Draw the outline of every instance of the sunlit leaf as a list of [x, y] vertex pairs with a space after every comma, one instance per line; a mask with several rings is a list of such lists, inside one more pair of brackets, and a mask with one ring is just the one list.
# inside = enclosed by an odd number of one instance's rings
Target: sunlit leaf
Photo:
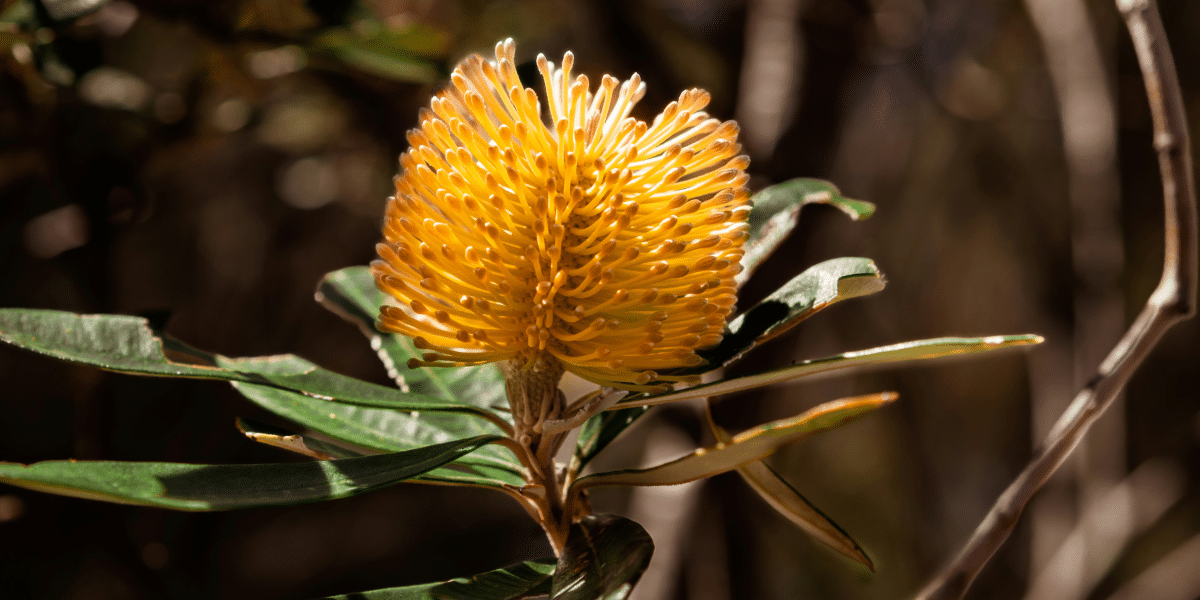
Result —
[[864, 258], [845, 257], [829, 260], [812, 266], [729, 323], [727, 330], [718, 346], [698, 353], [709, 362], [698, 370], [702, 372], [723, 366], [737, 359], [752, 348], [784, 333], [808, 317], [836, 302], [878, 292], [885, 286], [884, 279], [872, 260]]
[[[820, 542], [874, 571], [873, 563], [860, 546], [839, 526], [813, 505], [763, 460], [747, 462], [737, 467], [738, 473], [767, 503], [788, 520]], [[720, 445], [731, 443], [732, 439], [726, 431], [711, 421], [711, 413], [709, 413], [711, 430]]]
[[[298, 393], [265, 385], [235, 382], [234, 387], [247, 398], [261, 407], [306, 428], [355, 447], [382, 452], [395, 452], [482, 435], [498, 436], [502, 433], [492, 423], [479, 419], [462, 419], [458, 415], [443, 413], [409, 413], [393, 410], [368, 408], [331, 403]], [[455, 466], [466, 469], [466, 473], [437, 473], [457, 480], [493, 487], [524, 484], [520, 463], [507, 449], [496, 445], [487, 445], [456, 462]]]
[[723, 380], [686, 389], [648, 396], [635, 396], [617, 403], [614, 410], [636, 405], [654, 405], [696, 398], [708, 397], [737, 392], [843, 369], [899, 363], [907, 361], [939, 358], [992, 351], [1042, 343], [1043, 337], [1036, 335], [1025, 334], [1019, 335], [970, 338], [949, 337], [920, 340], [802, 361], [792, 366], [753, 375]]
[[120, 315], [82, 315], [61, 311], [7, 308], [0, 310], [0, 341], [59, 359], [130, 374], [213, 379], [269, 385], [306, 394], [329, 401], [373, 407], [406, 410], [461, 412], [480, 418], [497, 419], [494, 415], [477, 407], [445, 398], [409, 393], [334, 373], [294, 355], [245, 358], [229, 358], [205, 352], [153, 331], [145, 318]]
[[784, 447], [818, 432], [838, 427], [862, 416], [896, 399], [897, 395], [891, 391], [824, 403], [795, 417], [774, 421], [748, 430], [734, 437], [727, 443], [711, 448], [698, 449], [694, 453], [654, 467], [592, 474], [579, 479], [574, 485], [575, 489], [602, 486], [643, 486], [676, 485], [726, 472], [746, 463], [757, 461]]
[[231, 465], [204, 465], [168, 463], [90, 461], [49, 461], [26, 465], [0, 462], [0, 482], [39, 491], [94, 500], [193, 511], [209, 511], [293, 504], [329, 500], [356, 495], [398, 483], [456, 460], [496, 438], [480, 436], [396, 453], [341, 460], [275, 464]]
[[386, 295], [377, 290], [368, 266], [355, 266], [328, 273], [319, 284], [316, 294], [317, 301], [336, 314], [357, 325], [370, 341], [391, 377], [405, 390], [451, 399], [486, 409], [506, 406], [506, 395], [503, 376], [495, 364], [451, 369], [426, 367], [409, 370], [406, 365], [410, 358], [420, 358], [420, 352], [413, 347], [410, 340], [402, 336], [379, 332], [375, 327], [380, 307], [388, 301]]
[[559, 560], [553, 579], [551, 600], [579, 600], [622, 599], [627, 596], [649, 563], [653, 550], [653, 541], [637, 522], [614, 515], [589, 515], [571, 527], [565, 549]]
[[319, 600], [516, 600], [549, 593], [551, 580], [555, 569], [555, 561], [551, 559], [541, 559], [527, 562], [465, 578], [457, 578], [449, 581], [353, 593], [324, 598]]
[[749, 218], [750, 236], [744, 244], [745, 253], [741, 261], [744, 269], [736, 278], [739, 286], [745, 283], [756, 269], [779, 247], [797, 225], [800, 209], [807, 204], [818, 203], [831, 205], [841, 210], [855, 220], [869, 218], [876, 208], [869, 202], [845, 198], [832, 183], [816, 179], [798, 178], [763, 189], [753, 197], [754, 205]]

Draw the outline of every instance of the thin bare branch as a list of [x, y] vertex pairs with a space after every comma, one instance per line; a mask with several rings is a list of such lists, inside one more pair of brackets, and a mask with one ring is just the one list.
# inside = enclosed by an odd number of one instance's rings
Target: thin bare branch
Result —
[[1160, 16], [1153, 0], [1117, 0], [1117, 5], [1126, 20], [1143, 73], [1154, 124], [1154, 144], [1159, 156], [1165, 204], [1165, 257], [1162, 277], [1142, 312], [1100, 366], [1095, 376], [1077, 395], [1036, 452], [1032, 460], [1003, 493], [957, 557], [916, 597], [921, 600], [961, 599], [979, 573], [1010, 534], [1030, 500], [1059, 467], [1116, 396], [1169, 327], [1194, 315], [1197, 292], [1197, 234], [1195, 192], [1188, 130], [1176, 72]]

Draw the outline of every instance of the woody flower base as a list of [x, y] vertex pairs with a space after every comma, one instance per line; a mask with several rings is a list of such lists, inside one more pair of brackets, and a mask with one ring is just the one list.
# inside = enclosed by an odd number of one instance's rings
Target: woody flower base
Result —
[[[192, 348], [135, 317], [20, 309], [0, 309], [0, 341], [60, 359], [133, 374], [227, 380], [253, 403], [296, 425], [286, 431], [239, 420], [238, 427], [251, 439], [313, 458], [313, 462], [248, 465], [50, 461], [27, 465], [0, 463], [0, 481], [40, 491], [114, 502], [199, 511], [286, 505], [343, 498], [402, 482], [486, 488], [511, 497], [543, 527], [555, 556], [463, 579], [352, 595], [370, 599], [454, 597], [500, 600], [542, 595], [557, 599], [625, 598], [648, 563], [653, 544], [640, 525], [618, 516], [592, 514], [587, 492], [594, 487], [674, 485], [736, 469], [770, 504], [815, 538], [870, 568], [870, 560], [855, 542], [761, 461], [783, 446], [855, 419], [897, 398], [891, 391], [827, 402], [802, 413], [731, 435], [709, 418], [716, 445], [651, 468], [589, 473], [589, 462], [655, 404], [714, 397], [834, 370], [1003, 349], [1041, 341], [1033, 335], [921, 340], [794, 363], [788, 367], [745, 377], [715, 380], [718, 370], [832, 303], [880, 291], [885, 282], [872, 260], [838, 258], [812, 266], [752, 308], [736, 313], [737, 290], [793, 229], [803, 204], [828, 203], [856, 219], [870, 216], [871, 204], [845, 198], [829, 183], [800, 178], [750, 194], [734, 122], [720, 122], [703, 112], [708, 93], [688, 89], [649, 124], [629, 115], [646, 88], [636, 74], [627, 81], [574, 75], [571, 53], [557, 66], [538, 56], [545, 96], [526, 86], [516, 76], [516, 49], [510, 39], [496, 46], [494, 61], [474, 55], [459, 65], [410, 135], [374, 265], [330, 272], [318, 286], [317, 300], [361, 328], [389, 371], [394, 388], [345, 377], [292, 355], [232, 359]], [[595, 391], [569, 399], [559, 387], [566, 373], [595, 385]], [[572, 452], [561, 446], [575, 428], [580, 430]]]

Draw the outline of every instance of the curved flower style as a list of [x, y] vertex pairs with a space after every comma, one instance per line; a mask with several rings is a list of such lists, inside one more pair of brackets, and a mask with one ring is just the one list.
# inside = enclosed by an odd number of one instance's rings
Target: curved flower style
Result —
[[603, 386], [648, 391], [685, 378], [659, 372], [704, 363], [695, 350], [717, 344], [737, 298], [735, 285], [750, 206], [736, 122], [720, 122], [701, 111], [711, 97], [701, 89], [686, 90], [649, 124], [629, 115], [646, 88], [636, 73], [624, 83], [606, 74], [593, 92], [585, 75], [572, 76], [573, 55], [567, 52], [559, 69], [539, 54], [537, 62], [547, 89], [546, 115], [534, 90], [522, 86], [515, 69], [515, 45], [511, 39], [496, 45], [494, 63], [473, 54], [452, 72], [453, 86], [437, 94], [408, 138], [411, 147], [400, 159], [402, 170], [387, 209], [382, 242], [372, 268], [378, 287], [399, 302], [381, 309], [379, 328], [411, 336], [426, 354], [408, 366], [463, 366], [506, 360], [510, 369], [573, 373]]

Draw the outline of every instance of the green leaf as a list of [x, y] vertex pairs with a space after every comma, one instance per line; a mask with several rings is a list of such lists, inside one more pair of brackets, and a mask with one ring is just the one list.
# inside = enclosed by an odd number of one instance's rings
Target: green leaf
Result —
[[754, 206], [749, 217], [750, 236], [744, 244], [745, 253], [741, 262], [744, 268], [737, 278], [738, 286], [744, 284], [755, 270], [781, 245], [798, 223], [800, 209], [807, 204], [818, 203], [831, 205], [841, 210], [855, 220], [869, 218], [874, 212], [875, 206], [868, 202], [845, 198], [835, 186], [828, 182], [816, 179], [798, 178], [763, 189], [753, 197]]
[[498, 417], [478, 407], [448, 399], [409, 393], [349, 377], [323, 369], [305, 359], [292, 355], [245, 358], [229, 358], [205, 352], [154, 331], [146, 318], [120, 315], [82, 315], [61, 311], [8, 308], [0, 310], [0, 341], [63, 360], [131, 374], [225, 380], [269, 385], [302, 393], [331, 402], [347, 403], [362, 406], [407, 410], [460, 412], [499, 422]]
[[980, 353], [1042, 343], [1043, 337], [1031, 334], [969, 338], [950, 337], [919, 340], [803, 361], [791, 366], [753, 375], [723, 380], [686, 389], [648, 396], [638, 396], [616, 403], [614, 410], [636, 405], [654, 405], [696, 398], [717, 396], [756, 388], [837, 370], [877, 365], [900, 363], [913, 360], [932, 359], [967, 354]]
[[808, 317], [836, 302], [875, 293], [883, 289], [886, 282], [872, 260], [864, 258], [845, 257], [829, 260], [812, 266], [729, 323], [721, 342], [714, 348], [698, 353], [709, 362], [695, 372], [704, 372], [729, 364], [756, 346], [784, 333]]
[[[874, 564], [858, 544], [845, 531], [811, 503], [763, 460], [747, 462], [737, 467], [737, 471], [756, 493], [778, 512], [802, 530], [829, 547], [874, 571]], [[711, 429], [720, 446], [731, 443], [732, 439], [726, 431], [713, 422], [709, 402], [705, 403]]]
[[329, 28], [312, 40], [310, 51], [324, 53], [349, 66], [369, 74], [404, 82], [431, 83], [438, 79], [438, 71], [432, 63], [418, 56], [417, 52], [431, 49], [427, 36], [410, 36], [389, 32], [382, 27], [365, 35], [343, 28]]
[[582, 427], [577, 441], [570, 469], [571, 473], [578, 473], [597, 455], [625, 430], [650, 410], [648, 406], [635, 406], [629, 408], [599, 413], [590, 418]]
[[448, 581], [354, 593], [329, 597], [319, 600], [515, 600], [549, 593], [551, 579], [556, 565], [552, 559], [542, 559], [527, 562], [465, 578], [458, 578]]
[[627, 596], [649, 563], [653, 550], [653, 542], [642, 526], [631, 520], [612, 515], [589, 515], [571, 527], [565, 549], [559, 560], [553, 579], [550, 600], [581, 600], [622, 599]]
[[0, 462], [0, 481], [28, 489], [87, 499], [191, 511], [209, 511], [284, 505], [329, 500], [356, 495], [395, 484], [456, 460], [494, 440], [495, 436], [481, 436], [397, 453], [340, 460], [277, 464], [229, 465], [205, 465], [165, 463], [90, 461], [49, 461], [27, 465]]
[[375, 327], [380, 307], [388, 302], [388, 297], [377, 289], [369, 268], [364, 266], [355, 266], [328, 273], [317, 287], [316, 298], [323, 306], [359, 327], [370, 341], [391, 377], [396, 380], [401, 389], [453, 399], [488, 410], [507, 406], [504, 377], [495, 364], [460, 368], [428, 368], [408, 369], [406, 365], [411, 358], [420, 358], [420, 353], [405, 336], [379, 332]]
[[[498, 436], [500, 432], [493, 424], [483, 420], [462, 418], [457, 415], [444, 413], [407, 413], [394, 410], [366, 408], [332, 403], [302, 394], [265, 385], [235, 382], [234, 387], [244, 396], [261, 407], [295, 423], [339, 441], [358, 447], [383, 452], [395, 452], [482, 435]], [[523, 485], [524, 480], [520, 463], [506, 448], [489, 444], [454, 464], [468, 471], [461, 474], [437, 472], [439, 476], [491, 487], [503, 487], [507, 485]]]
[[573, 486], [573, 491], [599, 486], [645, 486], [676, 485], [726, 472], [744, 464], [760, 460], [781, 448], [816, 433], [841, 426], [895, 400], [898, 396], [893, 391], [827, 402], [811, 409], [798, 416], [771, 422], [748, 430], [734, 437], [727, 443], [711, 448], [698, 449], [694, 453], [666, 463], [645, 469], [626, 470], [592, 474], [579, 479]]

